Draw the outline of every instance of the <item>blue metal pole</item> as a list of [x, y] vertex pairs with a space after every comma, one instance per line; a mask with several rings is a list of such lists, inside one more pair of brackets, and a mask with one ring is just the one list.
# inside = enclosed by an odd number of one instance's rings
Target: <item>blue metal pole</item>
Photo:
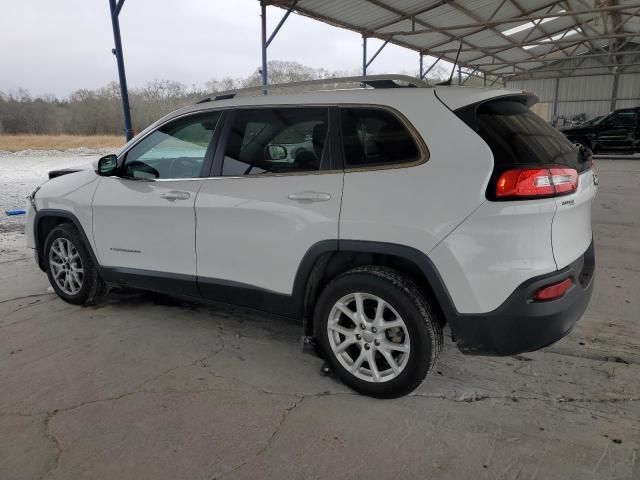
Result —
[[422, 81], [423, 77], [423, 55], [421, 51], [419, 54], [419, 77]]
[[118, 16], [125, 0], [121, 0], [117, 5], [115, 0], [109, 0], [115, 47], [112, 51], [116, 57], [119, 79], [121, 98], [124, 120], [124, 133], [127, 141], [131, 140], [133, 133], [128, 93], [123, 55]]
[[266, 29], [267, 31], [266, 14], [266, 4], [263, 2], [261, 2], [261, 44], [262, 62], [261, 77], [262, 81], [263, 93], [266, 96], [268, 92], [267, 87], [268, 82], [267, 71], [267, 36]]
[[389, 39], [387, 39], [383, 44], [376, 52], [372, 57], [371, 59], [366, 62], [366, 67], [368, 67], [375, 59], [389, 42]]
[[297, 4], [299, 0], [294, 0], [270, 36], [266, 42], [266, 47], [268, 48], [270, 44], [286, 21], [288, 17], [291, 13]]
[[362, 68], [362, 76], [366, 78], [367, 66], [367, 37], [363, 35], [363, 47]]

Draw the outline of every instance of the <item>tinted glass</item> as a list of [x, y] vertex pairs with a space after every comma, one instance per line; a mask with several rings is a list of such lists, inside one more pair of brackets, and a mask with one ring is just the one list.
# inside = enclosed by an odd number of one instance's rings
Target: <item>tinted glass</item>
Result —
[[253, 175], [268, 173], [281, 173], [315, 171], [319, 170], [323, 158], [328, 130], [328, 109], [321, 107], [300, 108], [258, 109], [238, 110], [228, 137], [223, 164], [222, 175], [229, 176]]
[[635, 111], [631, 110], [623, 111], [612, 114], [606, 121], [607, 125], [613, 128], [634, 128], [636, 124], [636, 116]]
[[480, 106], [476, 114], [476, 121], [479, 128], [478, 133], [487, 142], [493, 153], [496, 166], [527, 165], [565, 165], [580, 171], [585, 168], [585, 164], [579, 161], [579, 153], [577, 148], [561, 133], [521, 103], [514, 101], [493, 101]]
[[128, 152], [125, 160], [124, 171], [124, 176], [143, 179], [170, 179], [191, 178], [199, 176], [213, 136], [213, 131], [220, 115], [217, 111], [208, 113], [191, 116], [168, 123], [146, 137]]
[[345, 162], [348, 167], [354, 167], [372, 165], [405, 163], [415, 161], [420, 158], [420, 151], [413, 137], [401, 121], [394, 115], [386, 110], [371, 108], [340, 108], [342, 136]]

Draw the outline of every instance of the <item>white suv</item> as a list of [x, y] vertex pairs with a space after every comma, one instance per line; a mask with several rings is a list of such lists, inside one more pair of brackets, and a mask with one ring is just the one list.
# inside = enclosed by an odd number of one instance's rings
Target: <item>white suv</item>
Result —
[[313, 340], [333, 371], [355, 391], [378, 397], [396, 397], [415, 390], [435, 363], [442, 346], [445, 324], [462, 353], [486, 355], [509, 355], [542, 348], [567, 334], [586, 308], [592, 292], [594, 267], [590, 206], [598, 188], [590, 157], [528, 109], [536, 97], [523, 91], [426, 86], [415, 80], [405, 89], [391, 78], [366, 78], [373, 87], [266, 96], [218, 95], [165, 116], [124, 146], [118, 155], [103, 156], [96, 170], [56, 173], [30, 196], [28, 241], [57, 294], [68, 303], [81, 304], [95, 301], [112, 286], [125, 286], [243, 306], [302, 320], [305, 339]]

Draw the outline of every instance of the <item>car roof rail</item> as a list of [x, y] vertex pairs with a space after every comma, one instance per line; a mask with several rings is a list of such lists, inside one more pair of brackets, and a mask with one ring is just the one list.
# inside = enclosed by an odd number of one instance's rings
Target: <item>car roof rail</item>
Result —
[[431, 86], [426, 82], [408, 75], [390, 74], [388, 75], [375, 75], [327, 78], [323, 79], [269, 85], [265, 87], [258, 86], [212, 93], [198, 100], [196, 104], [206, 103], [212, 101], [231, 99], [237, 96], [251, 96], [263, 94], [264, 90], [268, 92], [272, 92], [276, 90], [298, 90], [294, 92], [281, 92], [284, 93], [302, 93], [310, 90], [305, 90], [306, 87], [318, 87], [327, 86], [326, 90], [339, 89], [338, 85], [350, 84], [354, 87], [364, 88], [367, 86], [377, 89], [384, 88], [423, 88]]

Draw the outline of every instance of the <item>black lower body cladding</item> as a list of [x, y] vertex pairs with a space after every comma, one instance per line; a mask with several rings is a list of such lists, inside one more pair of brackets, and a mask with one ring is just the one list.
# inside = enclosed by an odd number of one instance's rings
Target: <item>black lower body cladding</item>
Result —
[[[570, 265], [556, 272], [536, 277], [519, 286], [502, 305], [492, 312], [481, 314], [459, 314], [450, 320], [453, 334], [460, 350], [465, 354], [480, 355], [511, 355], [536, 350], [552, 344], [567, 335], [586, 310], [592, 294], [595, 265], [593, 240], [586, 252]], [[535, 292], [542, 287], [568, 278], [572, 278], [574, 285], [560, 298], [550, 301], [532, 301]]]

